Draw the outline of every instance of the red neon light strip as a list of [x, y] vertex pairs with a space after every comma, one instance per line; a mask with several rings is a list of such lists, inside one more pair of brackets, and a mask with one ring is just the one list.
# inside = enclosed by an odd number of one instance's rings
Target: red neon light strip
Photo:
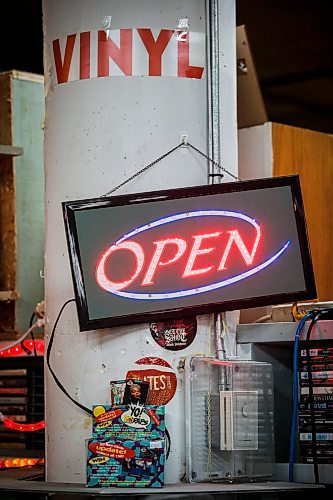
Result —
[[43, 465], [44, 463], [44, 459], [40, 458], [2, 458], [4, 459], [0, 459], [0, 469], [9, 468], [17, 468], [30, 466], [37, 465]]
[[0, 356], [3, 357], [29, 356], [33, 354], [34, 343], [38, 355], [44, 355], [44, 340], [35, 340], [34, 342], [31, 340], [25, 340], [24, 339], [23, 344], [27, 349], [31, 351], [31, 354], [27, 354], [27, 352], [21, 347], [20, 343], [13, 347], [9, 349], [5, 349], [0, 351]]
[[18, 431], [25, 432], [33, 432], [45, 428], [45, 422], [44, 420], [36, 423], [30, 424], [23, 424], [15, 422], [7, 417], [4, 417], [3, 423], [7, 428]]

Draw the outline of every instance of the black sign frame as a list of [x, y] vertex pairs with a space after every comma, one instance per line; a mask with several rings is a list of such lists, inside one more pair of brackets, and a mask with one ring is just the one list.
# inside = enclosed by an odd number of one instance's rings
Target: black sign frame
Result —
[[[192, 187], [115, 196], [64, 202], [62, 204], [69, 255], [80, 329], [82, 331], [110, 328], [116, 326], [180, 318], [190, 315], [199, 315], [223, 311], [271, 305], [297, 301], [316, 299], [316, 287], [310, 252], [303, 204], [299, 176], [278, 177]], [[289, 292], [242, 298], [237, 300], [192, 305], [188, 307], [171, 307], [151, 312], [117, 315], [107, 317], [95, 318], [89, 317], [87, 293], [85, 288], [84, 277], [75, 217], [76, 212], [109, 207], [140, 204], [165, 200], [174, 200], [220, 194], [272, 188], [282, 186], [289, 186], [292, 197], [303, 271], [305, 286], [304, 290], [295, 290], [291, 288]]]

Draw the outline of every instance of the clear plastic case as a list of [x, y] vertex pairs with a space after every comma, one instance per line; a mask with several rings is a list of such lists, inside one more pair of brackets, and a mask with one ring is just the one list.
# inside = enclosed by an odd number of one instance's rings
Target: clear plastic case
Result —
[[185, 407], [186, 429], [186, 480], [192, 482], [212, 481], [217, 480], [234, 481], [252, 478], [269, 477], [272, 473], [274, 457], [273, 400], [273, 379], [271, 364], [251, 361], [219, 361], [214, 358], [204, 357], [192, 357], [187, 360], [185, 368]]

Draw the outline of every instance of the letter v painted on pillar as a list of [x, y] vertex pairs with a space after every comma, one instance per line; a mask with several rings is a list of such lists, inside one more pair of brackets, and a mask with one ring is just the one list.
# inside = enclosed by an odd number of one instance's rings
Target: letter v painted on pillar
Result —
[[57, 75], [57, 79], [59, 84], [68, 82], [69, 73], [73, 55], [74, 46], [76, 38], [76, 34], [72, 34], [67, 36], [64, 54], [63, 61], [61, 56], [60, 43], [59, 39], [53, 40], [53, 49], [55, 65]]

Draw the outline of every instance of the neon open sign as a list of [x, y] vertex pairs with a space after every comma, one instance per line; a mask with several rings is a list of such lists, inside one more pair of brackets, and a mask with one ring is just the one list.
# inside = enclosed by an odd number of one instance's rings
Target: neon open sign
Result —
[[[250, 269], [224, 280], [219, 271], [227, 270], [227, 263], [230, 259], [232, 247], [236, 248], [244, 262], [247, 266], [251, 266], [255, 258], [261, 234], [260, 227], [254, 220], [243, 214], [234, 212], [211, 210], [182, 213], [151, 222], [125, 235], [103, 253], [98, 263], [96, 271], [96, 281], [104, 289], [119, 296], [135, 299], [146, 299], [150, 300], [178, 298], [184, 296], [194, 295], [223, 287], [244, 279], [262, 270], [275, 261], [286, 249], [291, 241], [286, 242], [278, 252], [265, 261]], [[165, 291], [161, 293], [151, 292], [139, 293], [135, 292], [121, 291], [131, 285], [140, 275], [145, 265], [145, 250], [138, 242], [128, 239], [132, 237], [158, 226], [194, 217], [209, 217], [209, 223], [216, 216], [234, 218], [244, 220], [251, 224], [255, 229], [255, 235], [253, 244], [250, 251], [246, 246], [238, 229], [227, 230], [224, 245], [220, 236], [224, 234], [222, 230], [216, 232], [192, 235], [193, 242], [184, 263], [184, 269], [181, 274], [182, 278], [189, 278], [210, 273], [209, 284], [177, 291]], [[140, 286], [155, 286], [155, 275], [159, 266], [170, 266], [177, 263], [184, 255], [188, 247], [187, 241], [183, 238], [174, 237], [154, 241], [155, 249], [144, 273]], [[125, 281], [115, 282], [110, 280], [107, 275], [106, 268], [106, 263], [113, 253], [121, 251], [133, 253], [135, 260], [134, 272], [130, 277], [126, 276]], [[200, 256], [215, 253], [216, 249], [222, 250], [220, 262], [217, 267], [212, 264], [207, 267], [195, 267], [195, 263], [200, 260]], [[164, 261], [162, 257], [169, 245], [174, 246], [174, 255]], [[208, 248], [204, 246], [207, 240], [215, 243]], [[216, 272], [212, 276], [214, 268]], [[216, 281], [220, 275], [220, 280]]]
[[174, 318], [190, 314], [195, 314], [312, 298], [316, 295], [311, 262], [308, 248], [301, 196], [297, 177], [278, 178], [156, 192], [64, 203], [63, 207], [81, 330], [83, 330], [164, 318]]

